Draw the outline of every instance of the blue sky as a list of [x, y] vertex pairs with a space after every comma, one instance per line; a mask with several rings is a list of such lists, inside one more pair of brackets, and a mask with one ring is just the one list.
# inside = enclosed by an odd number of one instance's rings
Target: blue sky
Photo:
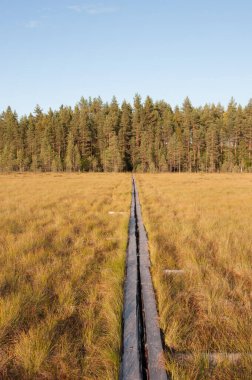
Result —
[[139, 93], [143, 98], [149, 94], [155, 100], [164, 99], [172, 105], [181, 104], [187, 95], [196, 106], [211, 102], [220, 102], [226, 106], [232, 95], [240, 104], [245, 105], [252, 96], [252, 0], [246, 0], [113, 0], [0, 0], [0, 112], [9, 105], [20, 114], [32, 112], [37, 103], [46, 111], [51, 107], [56, 110], [61, 104], [74, 106], [81, 96], [88, 97], [101, 96], [104, 101], [110, 101], [114, 94], [120, 102], [124, 99], [132, 101], [135, 93]]

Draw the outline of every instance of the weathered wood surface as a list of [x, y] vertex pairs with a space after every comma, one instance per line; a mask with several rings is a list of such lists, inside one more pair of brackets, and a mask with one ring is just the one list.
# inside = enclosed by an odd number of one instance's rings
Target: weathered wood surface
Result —
[[200, 353], [194, 352], [196, 353], [180, 352], [175, 352], [170, 354], [172, 360], [176, 361], [179, 363], [189, 362], [194, 360], [198, 358], [203, 358], [208, 361], [210, 365], [216, 365], [224, 361], [232, 363], [235, 363], [245, 358], [252, 360], [252, 353], [242, 353], [236, 352], [232, 353], [224, 352], [204, 352]]
[[137, 310], [137, 257], [136, 234], [135, 204], [134, 187], [133, 189], [129, 227], [129, 236], [127, 253], [126, 272], [126, 276], [124, 292], [123, 333], [123, 353], [121, 371], [121, 379], [126, 380], [141, 380], [141, 374], [139, 348], [138, 319]]
[[145, 327], [145, 342], [147, 354], [148, 374], [150, 380], [167, 380], [167, 374], [165, 370], [162, 344], [157, 310], [155, 297], [150, 270], [150, 262], [147, 236], [142, 219], [141, 209], [138, 192], [134, 181], [136, 204], [137, 224], [138, 222], [139, 242], [140, 266], [140, 271], [142, 295], [143, 310]]
[[164, 272], [164, 274], [169, 275], [174, 275], [172, 274], [177, 275], [175, 274], [180, 275], [181, 275], [185, 273], [185, 270], [181, 269], [165, 269]]

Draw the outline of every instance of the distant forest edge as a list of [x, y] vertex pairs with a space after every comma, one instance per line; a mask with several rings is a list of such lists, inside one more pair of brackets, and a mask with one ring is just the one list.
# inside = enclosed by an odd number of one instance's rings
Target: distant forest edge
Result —
[[155, 102], [148, 96], [143, 103], [140, 96], [135, 95], [133, 106], [125, 100], [120, 107], [115, 96], [110, 103], [103, 103], [100, 98], [86, 100], [82, 98], [75, 108], [61, 106], [59, 110], [44, 113], [38, 105], [35, 109], [34, 113], [20, 118], [9, 106], [0, 116], [0, 172], [11, 171], [100, 171], [109, 172], [113, 171], [172, 172], [183, 172], [252, 171], [252, 100], [244, 107], [238, 106], [232, 98], [227, 108], [212, 104], [197, 108], [192, 106], [190, 100], [186, 98], [182, 107], [173, 108], [163, 100]]

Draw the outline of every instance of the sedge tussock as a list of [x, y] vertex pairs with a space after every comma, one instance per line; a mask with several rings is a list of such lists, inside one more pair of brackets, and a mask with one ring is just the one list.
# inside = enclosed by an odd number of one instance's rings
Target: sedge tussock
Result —
[[[66, 174], [59, 176], [51, 174], [0, 175], [0, 267], [0, 339], [1, 343], [0, 360], [0, 378], [34, 379], [114, 379], [118, 377], [120, 362], [124, 269], [131, 195], [131, 180], [129, 174], [99, 174], [87, 173], [82, 175], [74, 174]], [[107, 214], [111, 209], [128, 211], [119, 217], [114, 218]]]
[[[251, 332], [252, 314], [252, 263], [252, 194], [251, 190], [252, 178], [249, 174], [136, 174], [145, 225], [148, 233], [152, 267], [152, 275], [157, 296], [161, 327], [163, 331], [166, 346], [174, 352], [188, 352], [194, 354], [194, 360], [182, 365], [167, 355], [167, 367], [175, 379], [204, 379], [219, 380], [252, 378], [251, 361], [246, 353], [252, 353], [252, 336]], [[202, 358], [202, 352], [239, 352], [245, 357], [233, 364], [227, 360], [214, 366], [207, 362], [207, 357]], [[168, 269], [179, 269], [184, 270], [182, 275], [164, 273]]]

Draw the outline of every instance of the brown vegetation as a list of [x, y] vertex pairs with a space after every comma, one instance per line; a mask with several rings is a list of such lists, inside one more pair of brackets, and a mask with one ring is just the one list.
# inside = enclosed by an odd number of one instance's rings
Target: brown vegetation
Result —
[[[129, 175], [100, 174], [38, 175], [1, 175], [0, 180], [0, 324], [0, 379], [114, 379], [118, 376], [121, 340], [121, 315], [122, 311], [124, 267], [130, 200], [131, 183]], [[127, 212], [119, 214], [109, 214], [110, 210]]]
[[[149, 237], [154, 284], [157, 293], [160, 321], [167, 347], [178, 352], [192, 352], [194, 359], [184, 363], [178, 363], [167, 354], [167, 367], [172, 372], [174, 379], [252, 379], [252, 358], [245, 354], [252, 351], [252, 336], [251, 332], [252, 312], [251, 304], [252, 298], [252, 223], [252, 175], [204, 174], [138, 174], [137, 180], [145, 223]], [[242, 352], [242, 357], [233, 364], [226, 360], [221, 360], [218, 365], [212, 366], [207, 357], [200, 354], [204, 352]], [[166, 273], [166, 269], [182, 269], [185, 273]]]

